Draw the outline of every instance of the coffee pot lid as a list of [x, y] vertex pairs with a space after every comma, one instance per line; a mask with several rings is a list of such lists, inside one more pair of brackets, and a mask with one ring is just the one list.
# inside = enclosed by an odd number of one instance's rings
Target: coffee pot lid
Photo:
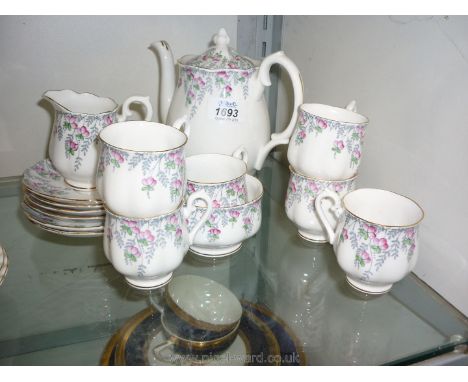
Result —
[[209, 70], [247, 70], [255, 68], [255, 63], [250, 59], [241, 55], [228, 46], [230, 39], [225, 29], [221, 28], [213, 39], [215, 46], [209, 49], [202, 54], [191, 59], [184, 64], [187, 65]]

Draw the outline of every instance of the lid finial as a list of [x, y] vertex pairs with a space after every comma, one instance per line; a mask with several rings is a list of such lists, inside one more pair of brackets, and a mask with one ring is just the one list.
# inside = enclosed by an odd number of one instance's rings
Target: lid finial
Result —
[[230, 39], [225, 29], [223, 28], [222, 27], [214, 37], [213, 40], [217, 48], [223, 48], [228, 46], [230, 41]]

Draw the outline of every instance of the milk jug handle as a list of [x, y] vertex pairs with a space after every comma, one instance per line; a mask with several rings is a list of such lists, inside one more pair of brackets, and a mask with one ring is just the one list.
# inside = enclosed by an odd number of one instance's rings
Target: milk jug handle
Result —
[[139, 103], [145, 106], [145, 112], [144, 121], [151, 121], [153, 114], [153, 110], [150, 102], [150, 98], [146, 96], [147, 97], [141, 96], [132, 96], [127, 98], [122, 105], [122, 113], [119, 115], [117, 117], [118, 122], [122, 122], [128, 120], [126, 119], [132, 115], [130, 108], [131, 103]]
[[328, 241], [332, 244], [334, 244], [336, 239], [338, 236], [339, 224], [335, 232], [331, 224], [328, 220], [323, 209], [322, 202], [323, 199], [331, 199], [333, 203], [331, 209], [335, 214], [338, 219], [342, 215], [344, 210], [341, 206], [341, 199], [339, 195], [335, 192], [330, 190], [325, 190], [316, 197], [315, 203], [315, 208], [317, 212], [319, 219], [322, 223], [325, 228], [328, 237]]
[[293, 112], [288, 126], [280, 133], [275, 133], [271, 135], [271, 140], [263, 147], [259, 149], [256, 162], [254, 166], [256, 170], [260, 170], [266, 157], [271, 150], [276, 146], [288, 143], [294, 129], [296, 123], [299, 106], [303, 103], [303, 82], [299, 70], [292, 60], [287, 57], [283, 51], [279, 51], [266, 57], [262, 62], [260, 66], [258, 76], [260, 81], [263, 86], [271, 86], [270, 75], [271, 66], [275, 64], [280, 64], [286, 71], [290, 77], [292, 82], [294, 98], [294, 103]]

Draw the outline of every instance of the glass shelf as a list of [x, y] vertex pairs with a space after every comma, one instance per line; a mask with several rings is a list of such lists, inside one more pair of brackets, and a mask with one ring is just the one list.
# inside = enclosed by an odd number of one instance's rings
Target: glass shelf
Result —
[[[301, 346], [308, 365], [354, 365], [409, 364], [451, 351], [456, 345], [468, 343], [468, 320], [412, 274], [396, 284], [388, 294], [376, 297], [359, 294], [350, 289], [329, 245], [308, 243], [297, 236], [295, 226], [286, 217], [283, 205], [289, 175], [288, 168], [269, 158], [258, 176], [265, 188], [262, 228], [257, 235], [245, 242], [239, 252], [223, 260], [201, 260], [189, 252], [175, 274], [195, 274], [215, 280], [228, 287], [238, 298], [267, 308], [287, 325]], [[0, 365], [98, 365], [107, 343], [114, 333], [131, 317], [149, 306], [147, 295], [129, 287], [104, 256], [101, 238], [78, 239], [58, 236], [41, 230], [27, 221], [20, 208], [21, 195], [20, 178], [0, 179], [0, 242], [9, 256], [9, 270], [5, 281], [0, 288]]]

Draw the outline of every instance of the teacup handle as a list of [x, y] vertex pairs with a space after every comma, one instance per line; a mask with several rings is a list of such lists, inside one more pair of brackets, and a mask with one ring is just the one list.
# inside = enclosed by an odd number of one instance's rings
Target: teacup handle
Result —
[[329, 190], [325, 190], [316, 197], [315, 203], [315, 208], [319, 217], [319, 219], [323, 224], [328, 236], [328, 240], [331, 244], [335, 244], [336, 237], [338, 237], [338, 227], [334, 230], [331, 224], [328, 220], [324, 212], [322, 204], [322, 200], [327, 198], [333, 200], [333, 205], [331, 209], [335, 214], [339, 218], [343, 214], [344, 210], [341, 206], [341, 198], [336, 192]]
[[[186, 115], [185, 115], [175, 120], [172, 126], [177, 129], [181, 131], [188, 137], [190, 136], [190, 126], [188, 122], [188, 119]], [[183, 126], [183, 130], [182, 128]]]
[[247, 166], [248, 164], [248, 154], [247, 149], [243, 146], [241, 146], [233, 152], [232, 156], [238, 159], [241, 159]]
[[187, 199], [187, 204], [183, 211], [185, 219], [187, 219], [196, 207], [195, 201], [199, 199], [204, 200], [207, 206], [206, 210], [199, 221], [195, 225], [189, 232], [189, 245], [193, 244], [195, 236], [198, 231], [208, 219], [212, 211], [212, 199], [203, 191], [197, 191], [189, 196], [188, 201]]
[[117, 116], [117, 121], [122, 122], [126, 121], [128, 117], [132, 115], [130, 108], [131, 103], [139, 103], [145, 106], [145, 114], [144, 121], [151, 121], [153, 114], [153, 110], [150, 101], [150, 99], [147, 95], [146, 97], [142, 96], [132, 96], [127, 98], [122, 105], [122, 113]]
[[[172, 364], [178, 364], [175, 357], [168, 356], [164, 356], [163, 351], [174, 344], [174, 341], [170, 338], [164, 342], [155, 346], [152, 350], [154, 356], [160, 361]], [[182, 361], [182, 358], [179, 360]]]

